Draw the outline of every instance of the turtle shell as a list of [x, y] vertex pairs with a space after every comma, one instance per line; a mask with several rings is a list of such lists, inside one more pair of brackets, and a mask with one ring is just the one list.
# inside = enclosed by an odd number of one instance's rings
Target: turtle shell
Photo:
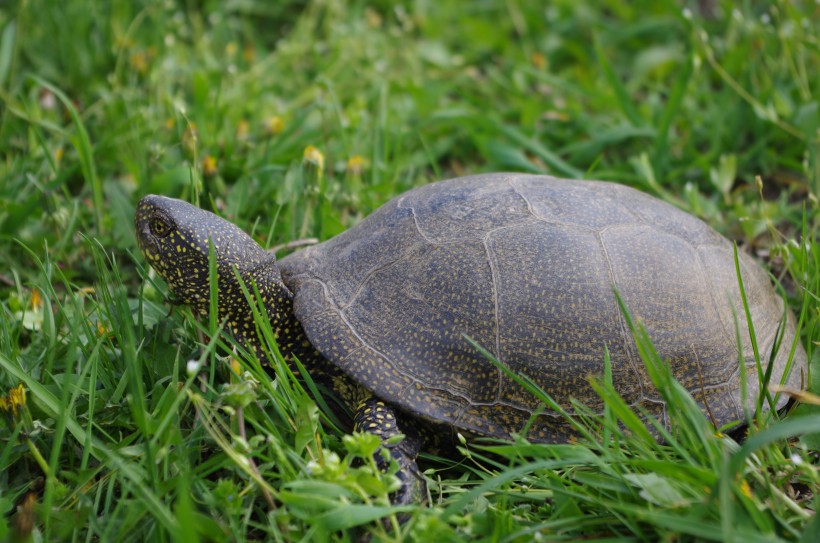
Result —
[[[732, 244], [697, 218], [655, 198], [619, 184], [516, 174], [488, 174], [450, 180], [424, 186], [393, 199], [353, 228], [330, 240], [284, 258], [280, 263], [285, 283], [295, 294], [295, 314], [313, 345], [330, 361], [381, 398], [420, 418], [449, 425], [456, 431], [504, 438], [521, 430], [539, 406], [537, 399], [484, 357], [466, 338], [472, 338], [511, 370], [527, 376], [570, 411], [573, 397], [594, 409], [603, 407], [588, 380], [603, 373], [605, 348], [610, 352], [613, 385], [625, 400], [666, 421], [669, 408], [652, 385], [615, 297], [616, 288], [632, 315], [643, 324], [676, 378], [720, 425], [740, 418], [759, 392], [757, 373], [736, 277]], [[739, 263], [761, 354], [767, 358], [785, 313], [784, 345], [775, 358], [772, 383], [781, 380], [795, 332], [794, 319], [775, 292], [766, 273], [749, 257], [741, 252]], [[563, 418], [548, 410], [536, 416], [527, 437], [544, 442], [566, 441], [571, 433]], [[806, 371], [806, 354], [798, 345], [788, 384], [799, 387]], [[746, 364], [747, 398], [742, 397], [740, 359]], [[742, 352], [739, 359], [736, 320]]]

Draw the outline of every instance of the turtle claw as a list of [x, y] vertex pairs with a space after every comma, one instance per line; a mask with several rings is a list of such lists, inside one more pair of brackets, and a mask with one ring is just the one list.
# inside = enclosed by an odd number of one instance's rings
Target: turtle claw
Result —
[[[423, 503], [426, 501], [427, 493], [426, 481], [416, 462], [415, 455], [404, 450], [403, 441], [389, 449], [392, 459], [398, 463], [399, 467], [396, 476], [402, 485], [390, 495], [390, 500], [392, 505], [407, 505]], [[387, 466], [382, 466], [377, 460], [377, 465], [381, 471], [386, 471]], [[377, 455], [384, 461], [384, 457], [377, 451]]]
[[[416, 462], [416, 458], [421, 444], [421, 438], [406, 433], [401, 441], [395, 442], [395, 438], [401, 434], [393, 407], [372, 396], [370, 396], [359, 404], [354, 420], [354, 430], [367, 432], [378, 436], [381, 441], [381, 446], [374, 454], [374, 459], [379, 470], [383, 472], [389, 472], [391, 460], [396, 461], [399, 467], [396, 475], [401, 483], [400, 487], [390, 495], [392, 505], [406, 505], [420, 503], [426, 500], [426, 481]], [[389, 456], [383, 453], [389, 452]]]

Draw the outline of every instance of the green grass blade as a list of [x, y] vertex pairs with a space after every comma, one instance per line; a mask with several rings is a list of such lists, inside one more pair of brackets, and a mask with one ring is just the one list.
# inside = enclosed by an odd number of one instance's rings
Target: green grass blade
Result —
[[663, 175], [669, 162], [669, 137], [673, 123], [681, 111], [682, 103], [694, 71], [695, 57], [690, 54], [683, 63], [665, 106], [664, 106], [658, 123], [653, 162], [657, 171]]
[[622, 82], [620, 78], [615, 72], [599, 39], [595, 37], [594, 45], [597, 61], [609, 84], [610, 89], [614, 92], [617, 104], [633, 126], [641, 126], [645, 123], [636, 109], [627, 89]]
[[771, 375], [771, 368], [772, 364], [768, 364], [764, 370], [760, 354], [754, 324], [752, 320], [751, 314], [741, 272], [737, 245], [734, 243], [734, 260], [737, 280], [742, 303], [754, 356], [759, 386], [759, 394], [756, 400], [756, 412], [761, 412], [764, 401], [768, 403], [770, 410], [775, 411], [776, 409], [773, 399], [768, 389], [768, 382], [767, 375]]
[[0, 37], [0, 88], [6, 89], [6, 81], [12, 66], [14, 56], [15, 48], [16, 22], [11, 21], [6, 24]]
[[106, 229], [103, 216], [104, 208], [102, 183], [97, 174], [93, 148], [85, 125], [71, 100], [58, 88], [41, 78], [33, 75], [32, 79], [58, 97], [68, 112], [75, 126], [77, 133], [71, 139], [73, 145], [77, 151], [85, 180], [90, 186], [92, 193], [96, 223], [96, 228], [99, 235], [103, 235]]
[[583, 177], [583, 171], [573, 166], [561, 158], [555, 153], [547, 148], [539, 142], [527, 136], [517, 128], [503, 124], [497, 124], [496, 129], [507, 137], [514, 143], [535, 154], [559, 174], [579, 179]]
[[[96, 438], [91, 441], [91, 455], [97, 459], [106, 463], [126, 477], [138, 495], [149, 504], [153, 514], [170, 533], [176, 530], [176, 521], [172, 513], [152, 491], [143, 483], [144, 475], [102, 442]], [[36, 380], [0, 353], [0, 366], [6, 371], [25, 385], [37, 402], [45, 408], [50, 416], [63, 419], [65, 427], [76, 441], [81, 443], [85, 441], [86, 433], [81, 425], [68, 413], [62, 411], [62, 405], [59, 399]]]

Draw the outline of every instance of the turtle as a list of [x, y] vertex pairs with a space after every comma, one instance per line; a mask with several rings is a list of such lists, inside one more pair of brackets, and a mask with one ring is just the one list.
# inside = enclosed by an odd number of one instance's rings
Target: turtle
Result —
[[[298, 359], [316, 381], [325, 385], [351, 410], [354, 430], [373, 433], [381, 439], [380, 469], [396, 460], [401, 485], [392, 498], [396, 504], [417, 501], [425, 486], [415, 458], [426, 446], [440, 446], [457, 436], [509, 439], [518, 436], [537, 443], [565, 443], [575, 436], [566, 417], [548, 409], [510, 374], [525, 375], [573, 416], [573, 398], [598, 411], [603, 407], [589, 380], [602, 374], [608, 351], [613, 386], [628, 404], [668, 425], [670, 408], [649, 378], [618, 298], [644, 328], [671, 371], [718, 427], [742, 418], [758, 394], [760, 385], [750, 338], [746, 319], [737, 278], [733, 244], [701, 220], [665, 202], [627, 186], [602, 181], [566, 180], [543, 175], [496, 173], [457, 178], [421, 186], [392, 199], [353, 227], [322, 243], [299, 250], [279, 260], [233, 223], [181, 200], [148, 194], [138, 202], [135, 217], [137, 241], [146, 259], [180, 301], [207, 315], [210, 306], [209, 245], [214, 247], [218, 281], [218, 318], [226, 321], [238, 342], [264, 359], [264, 351], [247, 297], [239, 284], [255, 285], [286, 360]], [[776, 342], [796, 349], [781, 348], [772, 357], [771, 381], [801, 388], [807, 369], [807, 355], [795, 337], [795, 321], [764, 270], [749, 255], [738, 251], [738, 263], [760, 352], [768, 356]]]

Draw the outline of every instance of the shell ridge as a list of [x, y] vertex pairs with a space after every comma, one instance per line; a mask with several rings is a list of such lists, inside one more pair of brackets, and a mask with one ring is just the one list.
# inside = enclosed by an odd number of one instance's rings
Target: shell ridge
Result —
[[[707, 408], [710, 418], [715, 419], [712, 411], [707, 399], [706, 392], [712, 390], [717, 390], [723, 388], [728, 388], [730, 383], [738, 377], [740, 372], [740, 365], [735, 366], [735, 370], [728, 376], [727, 382], [723, 383], [719, 383], [712, 385], [704, 385], [702, 368], [695, 344], [693, 343], [690, 345], [698, 372], [699, 382], [699, 386], [703, 403]], [[736, 400], [734, 394], [729, 394], [729, 398], [734, 406], [738, 416], [743, 416], [743, 410]], [[695, 394], [692, 394], [694, 399]]]
[[[640, 389], [639, 398], [645, 398], [647, 394], [645, 383], [640, 379], [641, 373], [637, 365], [638, 356], [633, 347], [633, 342], [629, 333], [625, 315], [621, 312], [616, 296], [614, 310], [617, 315], [619, 325], [619, 329], [624, 349], [624, 353], [628, 363], [633, 373], [637, 377], [636, 381]], [[602, 250], [607, 273], [610, 279], [610, 284], [614, 294], [618, 293], [618, 285], [610, 256], [603, 237], [604, 229], [596, 232], [596, 238]]]
[[[396, 367], [391, 361], [389, 357], [366, 341], [355, 329], [350, 323], [342, 311], [338, 311], [339, 317], [348, 329], [358, 341], [362, 348], [369, 350], [380, 358], [396, 372], [413, 382], [420, 382], [417, 378]], [[340, 360], [346, 360], [360, 349], [354, 349]]]
[[415, 207], [412, 204], [407, 206], [403, 205], [407, 194], [397, 202], [396, 207], [399, 209], [409, 209], [412, 215], [415, 227], [420, 236], [427, 242], [433, 245], [437, 245], [437, 242], [426, 235], [419, 220], [418, 214]]
[[[637, 223], [627, 223], [610, 225], [599, 229], [593, 228], [589, 228], [601, 234], [625, 229], [634, 228], [638, 226], [646, 227], [652, 229], [658, 229], [668, 236], [676, 238], [688, 244], [693, 245], [690, 240], [679, 233], [652, 223], [647, 222], [642, 219]], [[697, 252], [702, 248], [714, 247], [719, 248], [723, 245], [717, 239], [715, 243], [704, 243], [694, 246]], [[574, 227], [583, 228], [588, 228], [580, 225], [573, 225]]]
[[[737, 341], [735, 334], [730, 333], [726, 326], [727, 326], [717, 310], [719, 306], [716, 291], [718, 290], [713, 283], [711, 277], [703, 271], [707, 269], [702, 257], [701, 250], [702, 247], [719, 247], [720, 244], [710, 244], [706, 245], [697, 245], [694, 252], [696, 256], [702, 276], [702, 280], [712, 288], [707, 289], [714, 309], [717, 313], [717, 317], [720, 322], [721, 330], [728, 341], [733, 343]], [[726, 289], [722, 289], [725, 301], [730, 307], [732, 306], [730, 294]], [[740, 253], [738, 257], [740, 260]]]
[[714, 421], [716, 420], [710, 405], [706, 394], [707, 390], [704, 382], [703, 373], [703, 369], [698, 352], [694, 343], [690, 343], [690, 347], [693, 357], [694, 365], [697, 370], [698, 382], [698, 390], [692, 390], [691, 393], [693, 399], [698, 400], [697, 396], [698, 396], [697, 392], [699, 392], [700, 399], [706, 408], [709, 418]]
[[[390, 268], [404, 260], [401, 256], [396, 259], [382, 265], [375, 267], [369, 271], [359, 283], [347, 302], [338, 307], [341, 313], [351, 307], [356, 301], [368, 282], [378, 273]], [[416, 248], [414, 246], [410, 248]]]
[[[494, 257], [488, 242], [490, 235], [489, 233], [482, 241], [487, 257], [492, 283], [492, 294], [495, 329], [495, 350], [494, 355], [501, 363], [501, 327], [499, 305], [499, 288], [497, 264]], [[497, 399], [501, 398], [503, 382], [502, 370], [496, 366], [496, 377], [497, 381], [496, 394]]]
[[531, 202], [515, 183], [518, 177], [511, 177], [506, 180], [508, 185], [513, 191], [517, 195], [524, 201], [530, 213], [536, 220], [540, 217], [535, 212], [533, 206]]
[[[598, 181], [597, 183], [601, 183], [612, 201], [620, 202], [623, 198], [623, 194], [636, 193], [644, 194], [630, 186], [617, 184], [609, 182]], [[648, 226], [652, 224], [644, 218], [641, 214], [630, 206], [623, 205], [623, 210], [636, 219], [638, 223]], [[626, 226], [626, 224], [622, 225], [612, 225], [615, 226]]]
[[[330, 290], [326, 282], [319, 278], [312, 275], [305, 279], [299, 287], [299, 291], [303, 289], [305, 284], [313, 283], [319, 285], [322, 290], [323, 296], [324, 298], [331, 307], [330, 311], [334, 311], [341, 314], [341, 310], [330, 294]], [[315, 314], [319, 314], [323, 312], [315, 312]], [[307, 275], [306, 273], [302, 275]], [[297, 297], [298, 293], [296, 293]]]
[[598, 228], [569, 222], [564, 222], [551, 219], [541, 216], [535, 216], [534, 222], [538, 222], [553, 226], [565, 227], [589, 232], [598, 233], [602, 231]]
[[[467, 404], [462, 406], [458, 410], [459, 414], [466, 408], [472, 405], [474, 405], [472, 399], [466, 396], [462, 393], [456, 390], [439, 386], [429, 385], [416, 378], [412, 378], [413, 382], [405, 386], [401, 391], [401, 395], [402, 397], [406, 396], [407, 391], [413, 388], [416, 384], [420, 384], [427, 391], [432, 391], [439, 392], [454, 398], [458, 398]], [[429, 413], [429, 411], [424, 411], [417, 407], [413, 408], [423, 413]], [[457, 420], [460, 415], [456, 415], [452, 419], [453, 423]]]

